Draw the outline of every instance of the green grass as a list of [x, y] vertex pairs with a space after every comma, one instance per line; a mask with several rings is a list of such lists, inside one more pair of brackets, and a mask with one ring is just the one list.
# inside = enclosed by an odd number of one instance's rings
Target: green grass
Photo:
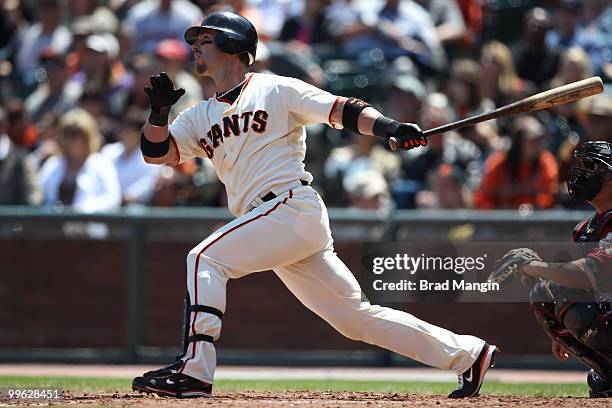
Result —
[[[363, 381], [319, 380], [257, 380], [253, 381], [241, 380], [220, 380], [215, 383], [215, 390], [225, 392], [254, 390], [261, 391], [351, 391], [399, 393], [434, 394], [446, 395], [450, 391], [455, 388], [456, 384], [439, 382], [409, 382]], [[131, 379], [107, 378], [38, 377], [0, 377], [0, 388], [58, 388], [64, 390], [76, 392], [127, 392], [131, 390]], [[489, 381], [484, 384], [480, 394], [493, 395], [538, 396], [574, 397], [587, 395], [587, 388], [585, 384], [509, 384]]]

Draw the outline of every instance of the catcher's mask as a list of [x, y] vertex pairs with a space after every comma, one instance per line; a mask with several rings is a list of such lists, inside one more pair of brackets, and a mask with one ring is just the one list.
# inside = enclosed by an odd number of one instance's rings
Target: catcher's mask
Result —
[[255, 28], [251, 22], [243, 16], [227, 11], [218, 11], [210, 14], [203, 20], [200, 26], [189, 27], [184, 34], [184, 38], [187, 43], [191, 45], [196, 41], [200, 32], [204, 29], [211, 29], [217, 31], [215, 39], [215, 43], [220, 50], [229, 54], [238, 54], [247, 53], [250, 65], [254, 62], [258, 40], [258, 36]]
[[612, 179], [612, 143], [601, 141], [589, 141], [578, 147], [573, 155], [580, 161], [580, 166], [571, 166], [567, 184], [569, 194], [572, 199], [580, 199], [589, 201], [595, 198], [600, 191], [604, 182]]

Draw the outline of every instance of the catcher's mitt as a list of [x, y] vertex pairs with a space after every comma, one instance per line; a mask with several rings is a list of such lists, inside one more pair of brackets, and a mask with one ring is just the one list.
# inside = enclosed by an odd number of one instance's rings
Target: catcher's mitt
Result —
[[522, 267], [529, 262], [534, 260], [541, 261], [540, 256], [534, 251], [528, 248], [517, 248], [509, 251], [496, 263], [494, 271], [488, 276], [488, 282], [500, 283], [500, 289], [508, 285], [514, 277], [520, 278], [523, 284], [528, 285], [529, 283], [529, 277], [522, 273]]

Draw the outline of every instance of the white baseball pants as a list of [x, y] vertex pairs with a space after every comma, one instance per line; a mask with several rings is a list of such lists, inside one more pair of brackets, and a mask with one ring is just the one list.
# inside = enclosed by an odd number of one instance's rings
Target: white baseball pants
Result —
[[[456, 334], [423, 321], [407, 313], [363, 301], [360, 287], [354, 276], [333, 251], [327, 211], [319, 195], [311, 187], [301, 187], [289, 191], [259, 206], [216, 231], [193, 249], [187, 257], [187, 284], [192, 304], [204, 305], [225, 311], [226, 301], [226, 283], [229, 278], [238, 278], [254, 272], [273, 270], [296, 297], [306, 306], [348, 338], [376, 345], [434, 367], [453, 370], [459, 375], [467, 370], [476, 359], [484, 344], [483, 340], [473, 336]], [[183, 373], [209, 383], [213, 382], [216, 360], [214, 344], [205, 341], [191, 342], [184, 358]], [[221, 330], [221, 319], [212, 313], [192, 312], [190, 335], [203, 334], [218, 340]]]

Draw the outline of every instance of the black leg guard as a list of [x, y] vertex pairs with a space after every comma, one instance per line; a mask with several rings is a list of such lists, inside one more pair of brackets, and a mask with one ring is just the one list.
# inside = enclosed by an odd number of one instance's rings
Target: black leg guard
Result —
[[189, 292], [187, 291], [184, 302], [184, 310], [182, 332], [181, 340], [182, 354], [176, 358], [177, 360], [186, 356], [188, 347], [190, 342], [204, 341], [212, 343], [215, 341], [211, 336], [203, 334], [195, 334], [191, 336], [189, 335], [191, 330], [191, 312], [202, 313], [207, 313], [215, 315], [221, 320], [224, 314], [219, 310], [210, 306], [200, 305], [191, 305]]
[[[598, 303], [576, 302], [553, 302], [552, 296], [549, 301], [532, 301], [535, 317], [540, 325], [550, 337], [564, 346], [570, 354], [596, 372], [601, 377], [608, 377], [612, 372], [612, 356], [608, 354], [611, 350], [607, 346], [612, 338], [610, 323], [607, 322], [607, 314], [603, 313]], [[543, 292], [550, 293], [551, 288], [543, 282], [539, 282], [532, 290], [532, 299], [547, 299]]]

